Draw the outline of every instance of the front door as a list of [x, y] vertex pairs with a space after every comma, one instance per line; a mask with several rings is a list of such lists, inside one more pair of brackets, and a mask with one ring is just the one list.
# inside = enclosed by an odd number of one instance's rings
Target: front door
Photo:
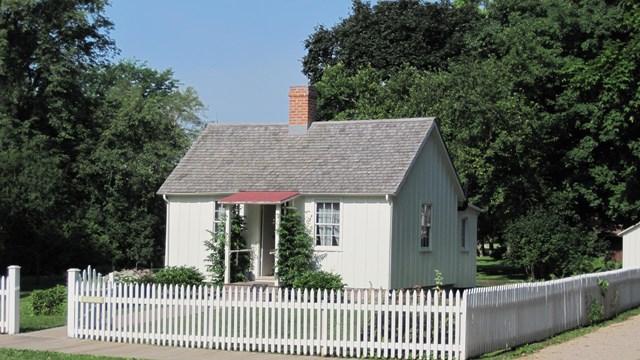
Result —
[[261, 218], [261, 235], [260, 258], [260, 276], [264, 277], [269, 276], [274, 276], [274, 269], [275, 257], [274, 253], [275, 245], [275, 215], [276, 205], [262, 205]]

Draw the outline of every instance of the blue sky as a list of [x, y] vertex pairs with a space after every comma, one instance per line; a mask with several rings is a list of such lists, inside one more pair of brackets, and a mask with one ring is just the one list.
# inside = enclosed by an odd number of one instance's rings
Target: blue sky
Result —
[[182, 0], [113, 0], [106, 14], [116, 25], [111, 35], [121, 52], [119, 58], [135, 59], [146, 62], [149, 66], [158, 70], [173, 69], [176, 77], [186, 86], [194, 87], [207, 107], [206, 120], [227, 123], [286, 123], [288, 115], [288, 86], [307, 84], [307, 79], [301, 72], [301, 59], [305, 53], [303, 42], [318, 24], [332, 26], [350, 14], [351, 0], [326, 0], [322, 1], [300, 0]]

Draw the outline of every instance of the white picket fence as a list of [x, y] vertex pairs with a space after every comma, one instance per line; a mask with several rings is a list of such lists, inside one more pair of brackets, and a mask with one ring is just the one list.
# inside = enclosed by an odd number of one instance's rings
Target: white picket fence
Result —
[[462, 292], [357, 290], [335, 292], [242, 287], [174, 286], [114, 284], [93, 271], [71, 269], [69, 273], [68, 328], [70, 337], [111, 341], [215, 349], [352, 357], [461, 359], [541, 340], [570, 329], [588, 324], [590, 311], [601, 307], [604, 319], [633, 307], [640, 306], [640, 269], [627, 269], [584, 275], [552, 281], [473, 289]]
[[472, 356], [542, 340], [557, 334], [589, 323], [589, 310], [595, 310], [601, 305], [603, 318], [609, 318], [623, 311], [640, 305], [640, 269], [626, 269], [583, 275], [551, 281], [472, 289], [465, 292], [466, 306], [466, 356]]
[[321, 292], [269, 288], [147, 285], [111, 283], [94, 272], [71, 269], [69, 273], [68, 329], [70, 337], [111, 341], [189, 347], [312, 355], [327, 355], [351, 357], [386, 357], [456, 359], [464, 358], [463, 352], [465, 320], [461, 292], [357, 290]]
[[0, 334], [15, 334], [19, 333], [20, 312], [20, 266], [9, 266], [7, 276], [0, 276]]

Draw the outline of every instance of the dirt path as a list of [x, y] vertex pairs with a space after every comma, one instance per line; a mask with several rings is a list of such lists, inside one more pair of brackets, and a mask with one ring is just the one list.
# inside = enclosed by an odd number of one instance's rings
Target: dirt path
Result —
[[523, 357], [522, 359], [532, 360], [536, 359], [540, 360], [569, 359], [589, 360], [594, 359], [613, 359], [640, 360], [640, 314], [621, 322], [605, 327], [581, 337], [572, 340], [561, 344], [550, 346], [534, 354]]

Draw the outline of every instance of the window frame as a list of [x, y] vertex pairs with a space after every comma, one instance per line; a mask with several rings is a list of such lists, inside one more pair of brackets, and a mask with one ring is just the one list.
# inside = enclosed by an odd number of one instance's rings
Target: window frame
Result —
[[[314, 247], [314, 250], [327, 251], [341, 251], [342, 249], [343, 238], [342, 235], [343, 213], [343, 203], [340, 201], [332, 199], [326, 200], [317, 200], [313, 201], [313, 217], [312, 222], [313, 226], [311, 230], [312, 231], [312, 235]], [[318, 209], [318, 204], [331, 204], [332, 206], [337, 203], [338, 207], [338, 223], [318, 223], [317, 219]], [[318, 245], [318, 226], [338, 226], [338, 240], [337, 238], [338, 245]]]
[[223, 227], [227, 225], [223, 223], [221, 219], [224, 211], [224, 205], [219, 202], [215, 199], [213, 206], [214, 204], [213, 217], [212, 230], [215, 234], [217, 231], [218, 226], [222, 225]]
[[464, 252], [469, 251], [467, 242], [468, 238], [468, 230], [467, 232], [468, 224], [468, 217], [466, 216], [461, 218], [460, 225], [460, 240], [461, 250]]
[[[419, 251], [432, 251], [433, 247], [433, 204], [430, 202], [423, 202], [420, 207], [419, 216], [419, 222], [420, 226], [419, 231]], [[428, 209], [428, 224], [429, 225], [425, 226], [425, 208]], [[426, 234], [426, 246], [424, 245], [423, 236], [425, 227], [427, 229]]]

